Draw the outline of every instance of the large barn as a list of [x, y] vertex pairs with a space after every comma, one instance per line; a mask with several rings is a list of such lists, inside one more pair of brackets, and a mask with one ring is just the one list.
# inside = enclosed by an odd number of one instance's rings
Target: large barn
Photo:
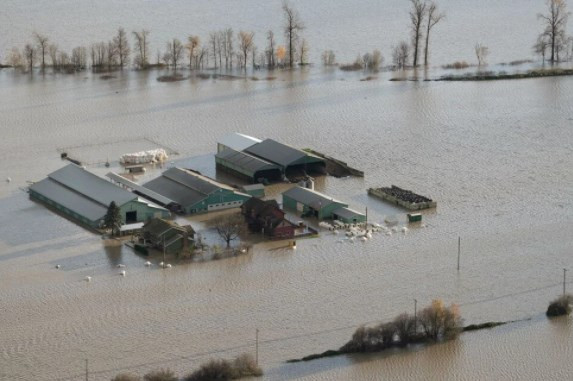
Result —
[[167, 170], [159, 177], [142, 186], [172, 201], [181, 207], [180, 211], [186, 214], [194, 214], [217, 210], [240, 207], [244, 201], [248, 200], [251, 196], [238, 191], [228, 186], [193, 171], [175, 167]]
[[142, 222], [154, 217], [166, 218], [170, 216], [169, 211], [130, 192], [121, 188], [75, 164], [70, 164], [52, 173], [45, 179], [33, 184], [29, 188], [30, 197], [53, 208], [74, 220], [93, 228], [100, 228], [103, 224], [103, 219], [111, 202], [115, 202], [120, 209], [123, 224]]
[[217, 168], [230, 173], [251, 183], [265, 183], [280, 180], [284, 177], [297, 176], [308, 174], [324, 174], [326, 170], [326, 164], [324, 159], [271, 139], [262, 140], [236, 133], [224, 137], [218, 144], [218, 152], [216, 156]]

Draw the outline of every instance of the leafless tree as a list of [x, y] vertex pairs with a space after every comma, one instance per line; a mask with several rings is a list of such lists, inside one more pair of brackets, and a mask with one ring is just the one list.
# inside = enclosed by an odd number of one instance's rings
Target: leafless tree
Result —
[[376, 72], [379, 70], [380, 65], [382, 65], [384, 59], [380, 51], [375, 49], [372, 53], [368, 53], [363, 56], [364, 66], [365, 69]]
[[194, 59], [198, 53], [197, 51], [199, 47], [200, 41], [199, 37], [197, 36], [189, 36], [188, 38], [188, 42], [185, 47], [188, 51], [189, 57], [189, 65], [190, 69], [194, 69], [193, 64]]
[[445, 13], [440, 13], [437, 5], [434, 1], [430, 1], [427, 6], [427, 10], [426, 15], [427, 15], [426, 28], [425, 51], [424, 52], [424, 65], [427, 66], [429, 62], [429, 48], [430, 34], [433, 27], [445, 18]]
[[86, 68], [87, 64], [87, 49], [84, 47], [77, 47], [72, 50], [71, 63], [75, 71], [83, 70]]
[[549, 48], [550, 44], [545, 35], [540, 35], [538, 38], [536, 43], [534, 44], [533, 49], [534, 53], [542, 57], [542, 61], [545, 62], [547, 50]]
[[148, 37], [151, 31], [145, 30], [138, 31], [134, 31], [133, 33], [135, 41], [136, 56], [135, 57], [134, 62], [139, 69], [146, 69], [149, 63], [148, 58], [149, 54], [149, 44]]
[[110, 70], [114, 67], [117, 66], [119, 56], [117, 48], [113, 41], [109, 41], [106, 46], [106, 56], [107, 60], [106, 65], [108, 70]]
[[238, 238], [241, 233], [244, 229], [244, 222], [243, 217], [239, 214], [221, 216], [217, 218], [212, 222], [217, 232], [221, 238], [223, 240], [227, 243], [227, 247], [230, 247], [230, 242]]
[[164, 60], [174, 68], [174, 71], [176, 71], [178, 65], [181, 61], [183, 57], [184, 48], [180, 40], [175, 38], [171, 41], [167, 42], [166, 47], [166, 52], [164, 58]]
[[411, 24], [410, 26], [412, 35], [413, 55], [413, 66], [416, 67], [418, 66], [418, 61], [419, 49], [420, 41], [422, 37], [422, 27], [426, 14], [426, 3], [421, 0], [410, 0], [412, 7], [409, 13], [410, 17]]
[[101, 43], [92, 44], [91, 48], [91, 52], [92, 68], [97, 70], [103, 68], [103, 67], [107, 60], [106, 55], [107, 49], [107, 45], [103, 42], [99, 42]]
[[545, 25], [545, 29], [541, 34], [541, 36], [545, 36], [548, 40], [551, 49], [550, 62], [555, 62], [559, 60], [557, 54], [561, 47], [561, 43], [564, 39], [565, 35], [565, 30], [569, 14], [566, 10], [566, 4], [565, 0], [547, 0], [548, 14], [538, 14], [538, 18], [542, 20]]
[[393, 51], [392, 56], [393, 63], [397, 68], [404, 69], [408, 64], [410, 53], [410, 47], [405, 41], [401, 41], [397, 46], [393, 47]]
[[33, 45], [29, 44], [26, 44], [24, 50], [24, 56], [26, 61], [27, 67], [30, 72], [32, 72], [33, 68], [34, 65], [37, 59], [37, 53], [36, 49]]
[[199, 64], [200, 68], [204, 68], [204, 64], [207, 65], [208, 65], [208, 60], [209, 52], [207, 47], [205, 46], [203, 46], [199, 54]]
[[19, 49], [14, 47], [10, 51], [8, 55], [7, 64], [15, 68], [19, 68], [23, 66], [24, 64], [24, 60], [21, 53]]
[[48, 55], [50, 56], [50, 60], [53, 67], [53, 68], [58, 69], [58, 48], [56, 44], [50, 44], [48, 47]]
[[331, 50], [325, 50], [322, 54], [322, 61], [324, 66], [332, 66], [336, 64], [336, 62], [335, 53]]
[[231, 69], [232, 69], [233, 65], [234, 45], [233, 41], [233, 37], [234, 33], [232, 28], [227, 28], [224, 30], [225, 40], [224, 38], [225, 63], [225, 67]]
[[38, 53], [40, 54], [41, 58], [41, 67], [42, 71], [45, 71], [45, 58], [48, 48], [48, 44], [49, 40], [47, 36], [42, 35], [36, 32], [34, 32], [34, 39], [36, 40]]
[[307, 42], [306, 39], [302, 39], [301, 44], [300, 42], [298, 57], [299, 55], [299, 65], [303, 66], [307, 63], [308, 53], [309, 47]]
[[246, 69], [247, 59], [249, 52], [253, 49], [254, 33], [252, 32], [239, 31], [238, 38], [239, 48], [241, 52], [241, 67]]
[[120, 27], [118, 30], [117, 35], [113, 38], [113, 42], [117, 56], [119, 60], [119, 66], [123, 71], [124, 66], [129, 64], [130, 47], [128, 42], [127, 35], [124, 29]]
[[217, 66], [217, 56], [218, 38], [218, 33], [216, 32], [211, 32], [209, 35], [209, 44], [212, 50], [212, 55], [214, 62], [214, 67], [216, 70]]
[[225, 45], [224, 40], [226, 36], [224, 30], [220, 30], [217, 34], [217, 49], [219, 61], [219, 67], [223, 68], [222, 61], [223, 53], [223, 49]]
[[305, 28], [304, 24], [301, 19], [297, 10], [292, 7], [287, 1], [284, 1], [282, 7], [285, 21], [284, 28], [285, 37], [287, 41], [287, 51], [289, 67], [293, 67], [295, 61], [296, 47], [299, 39], [299, 35], [301, 31]]
[[487, 64], [486, 60], [488, 55], [489, 55], [489, 51], [488, 47], [480, 43], [476, 43], [475, 48], [474, 46], [476, 56], [478, 60], [478, 66], [482, 66]]
[[69, 67], [71, 63], [69, 55], [64, 51], [60, 51], [58, 54], [58, 58], [59, 68], [62, 69], [66, 70], [70, 68]]
[[272, 69], [273, 68], [274, 68], [276, 64], [275, 59], [275, 45], [276, 45], [274, 36], [274, 32], [271, 30], [269, 30], [266, 35], [267, 37], [267, 48], [265, 54], [266, 52], [267, 67]]
[[400, 341], [404, 345], [410, 343], [411, 339], [416, 333], [417, 328], [416, 323], [414, 317], [406, 313], [402, 313], [404, 314], [399, 315], [394, 319], [393, 323]]

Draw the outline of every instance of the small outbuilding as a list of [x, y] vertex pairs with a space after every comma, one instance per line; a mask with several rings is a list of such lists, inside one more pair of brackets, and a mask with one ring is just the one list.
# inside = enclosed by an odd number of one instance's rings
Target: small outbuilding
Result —
[[241, 188], [243, 192], [257, 198], [263, 198], [265, 195], [265, 186], [262, 184], [249, 184], [251, 185], [246, 185], [242, 187]]
[[158, 250], [173, 254], [179, 254], [190, 250], [194, 243], [194, 239], [195, 231], [190, 225], [182, 226], [173, 221], [157, 218], [150, 220], [143, 225], [141, 234], [143, 242], [146, 246], [150, 246]]
[[238, 191], [224, 184], [220, 183], [197, 172], [185, 169], [175, 167], [167, 170], [159, 177], [142, 186], [172, 201], [181, 207], [182, 212], [188, 214], [193, 214], [239, 207], [252, 196]]
[[358, 223], [366, 221], [366, 216], [353, 210], [349, 209], [347, 204], [314, 190], [297, 186], [288, 190], [282, 194], [283, 198], [283, 206], [299, 213], [303, 216], [314, 216], [320, 220], [325, 219], [337, 219], [347, 223]]
[[33, 184], [29, 188], [29, 197], [53, 208], [74, 220], [93, 228], [102, 228], [103, 220], [109, 206], [112, 201], [119, 207], [123, 224], [131, 224], [146, 221], [154, 217], [168, 218], [170, 215], [169, 211], [133, 193], [123, 189], [75, 164], [68, 165], [52, 173], [45, 179]]

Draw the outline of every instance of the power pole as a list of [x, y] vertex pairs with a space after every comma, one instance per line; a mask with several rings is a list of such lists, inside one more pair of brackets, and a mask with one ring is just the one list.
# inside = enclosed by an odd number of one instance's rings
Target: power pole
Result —
[[166, 261], [165, 242], [165, 234], [164, 232], [163, 239], [163, 264], [162, 268], [164, 269], [166, 268], [165, 259]]
[[259, 330], [257, 327], [256, 332], [256, 364], [258, 367], [258, 354], [259, 340], [258, 338], [259, 334]]
[[458, 249], [457, 266], [457, 271], [461, 270], [460, 269], [460, 263], [461, 245], [461, 237], [458, 237]]
[[88, 381], [89, 381], [89, 375], [88, 364], [88, 360], [86, 357], [85, 362], [85, 380]]
[[563, 270], [563, 293], [565, 296], [566, 292], [566, 274], [567, 270], [565, 267]]

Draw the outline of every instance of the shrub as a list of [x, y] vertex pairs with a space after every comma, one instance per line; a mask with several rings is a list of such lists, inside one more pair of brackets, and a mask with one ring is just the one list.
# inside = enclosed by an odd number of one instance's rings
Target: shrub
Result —
[[233, 380], [233, 370], [231, 365], [228, 361], [224, 360], [210, 360], [210, 361], [200, 366], [200, 369], [192, 373], [183, 380], [188, 381], [209, 381], [213, 380], [224, 381]]
[[140, 376], [129, 373], [122, 373], [117, 375], [110, 381], [141, 381], [141, 377]]
[[260, 367], [256, 364], [255, 360], [252, 355], [244, 353], [240, 355], [235, 359], [233, 364], [236, 375], [235, 379], [236, 378], [246, 377], [251, 376], [262, 376], [263, 373]]
[[434, 300], [431, 305], [425, 308], [421, 311], [419, 320], [425, 334], [428, 338], [436, 341], [440, 339], [447, 339], [455, 337], [461, 330], [462, 321], [460, 316], [458, 307], [455, 305], [450, 306], [449, 308], [444, 305], [443, 301], [439, 300]]
[[571, 313], [572, 309], [571, 305], [573, 302], [573, 295], [569, 294], [564, 294], [551, 302], [548, 307], [546, 314], [549, 317], [554, 317], [558, 316], [567, 315]]
[[464, 69], [469, 67], [470, 65], [465, 61], [456, 61], [456, 62], [442, 66], [443, 69]]
[[144, 376], [144, 381], [178, 381], [178, 379], [172, 371], [168, 369], [163, 369], [159, 370], [151, 371]]
[[393, 322], [396, 330], [396, 333], [399, 339], [399, 343], [403, 345], [407, 344], [411, 341], [414, 336], [416, 332], [416, 323], [414, 317], [406, 313], [403, 313], [395, 318]]

